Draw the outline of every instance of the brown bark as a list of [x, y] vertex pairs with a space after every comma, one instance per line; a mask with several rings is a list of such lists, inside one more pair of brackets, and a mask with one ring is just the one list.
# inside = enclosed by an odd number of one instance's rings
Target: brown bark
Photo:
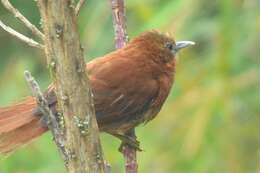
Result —
[[83, 50], [80, 44], [77, 28], [76, 17], [74, 7], [71, 0], [38, 0], [38, 4], [43, 22], [43, 26], [45, 37], [45, 52], [47, 59], [53, 78], [56, 89], [56, 93], [58, 100], [60, 116], [64, 121], [60, 121], [60, 126], [63, 127], [62, 131], [64, 139], [64, 146], [57, 146], [62, 150], [66, 165], [67, 168], [70, 173], [97, 173], [104, 172], [104, 165], [99, 137], [99, 133], [95, 115], [93, 100], [86, 71], [85, 70], [85, 64], [83, 56]]

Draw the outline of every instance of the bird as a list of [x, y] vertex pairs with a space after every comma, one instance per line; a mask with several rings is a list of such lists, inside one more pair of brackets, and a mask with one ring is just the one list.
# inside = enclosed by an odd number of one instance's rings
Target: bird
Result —
[[[179, 41], [175, 42], [172, 36], [160, 32], [155, 30], [145, 32], [134, 38], [125, 46], [101, 57], [95, 59], [86, 64], [86, 70], [88, 74], [90, 83], [92, 89], [97, 123], [100, 132], [105, 132], [119, 138], [121, 141], [139, 149], [139, 144], [134, 129], [140, 124], [145, 124], [155, 118], [160, 111], [165, 101], [169, 94], [174, 82], [176, 67], [176, 54], [182, 49], [196, 44], [191, 41]], [[49, 129], [42, 123], [43, 115], [38, 106], [34, 97], [30, 97], [18, 103], [5, 107], [0, 108], [0, 153], [5, 154], [12, 152], [17, 148], [29, 142], [45, 133]], [[52, 111], [57, 114], [56, 106], [57, 102], [53, 84], [51, 84], [44, 94]]]

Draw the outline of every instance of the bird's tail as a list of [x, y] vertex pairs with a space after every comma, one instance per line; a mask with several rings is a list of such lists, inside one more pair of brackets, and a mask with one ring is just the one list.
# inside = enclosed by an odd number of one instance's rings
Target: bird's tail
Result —
[[40, 124], [40, 118], [34, 115], [33, 112], [34, 108], [37, 106], [34, 98], [30, 97], [24, 101], [15, 105], [10, 106], [8, 107], [0, 108], [0, 153], [5, 154], [10, 152], [16, 149], [16, 148], [29, 142], [33, 139], [39, 136], [48, 130]]

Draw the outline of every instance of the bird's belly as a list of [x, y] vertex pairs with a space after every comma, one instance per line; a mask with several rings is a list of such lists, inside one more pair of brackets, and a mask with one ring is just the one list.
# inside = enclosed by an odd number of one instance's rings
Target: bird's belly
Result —
[[99, 127], [100, 131], [106, 132], [112, 134], [124, 134], [137, 126], [142, 123], [146, 123], [150, 120], [154, 118], [158, 112], [157, 110], [153, 109], [148, 109], [147, 111], [140, 115], [137, 115], [130, 117], [117, 121], [110, 123], [100, 124], [99, 122]]

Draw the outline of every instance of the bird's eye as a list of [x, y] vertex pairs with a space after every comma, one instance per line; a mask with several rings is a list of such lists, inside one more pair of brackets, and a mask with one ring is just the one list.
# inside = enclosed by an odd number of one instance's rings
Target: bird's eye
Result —
[[165, 47], [171, 51], [175, 48], [174, 47], [173, 43], [167, 42], [165, 46]]

